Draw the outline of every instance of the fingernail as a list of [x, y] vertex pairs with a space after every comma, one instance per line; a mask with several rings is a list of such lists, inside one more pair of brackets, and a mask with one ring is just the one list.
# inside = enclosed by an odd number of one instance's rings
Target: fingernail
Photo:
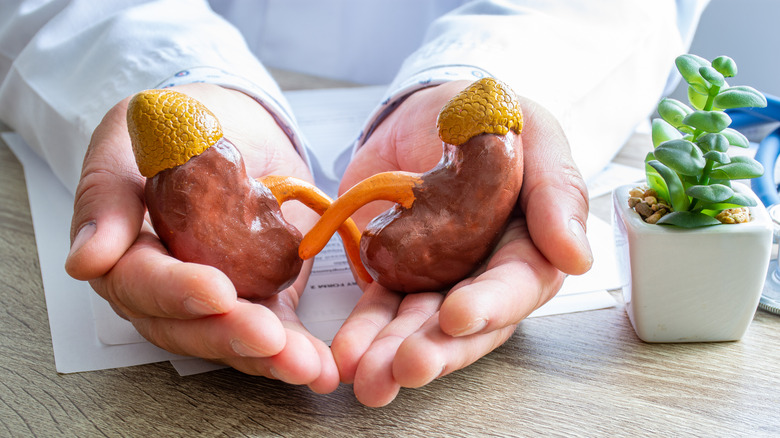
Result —
[[242, 341], [238, 339], [233, 339], [230, 344], [234, 352], [243, 357], [264, 357], [268, 355], [255, 349], [250, 347]]
[[77, 233], [71, 245], [68, 256], [69, 257], [76, 252], [95, 234], [96, 228], [96, 221], [90, 221], [83, 225]]
[[488, 322], [485, 318], [480, 318], [473, 321], [462, 330], [452, 335], [456, 337], [461, 336], [465, 336], [473, 334], [478, 332], [485, 328]]
[[217, 309], [205, 302], [196, 298], [192, 297], [187, 297], [184, 302], [184, 306], [188, 312], [194, 315], [210, 315], [222, 313]]
[[582, 223], [578, 220], [572, 217], [569, 221], [569, 230], [575, 238], [582, 253], [586, 255], [588, 259], [592, 261], [592, 251], [589, 242], [587, 238], [585, 229]]
[[269, 367], [269, 372], [274, 378], [278, 380], [282, 380], [279, 376], [277, 370], [276, 372], [275, 368], [271, 367], [270, 369]]

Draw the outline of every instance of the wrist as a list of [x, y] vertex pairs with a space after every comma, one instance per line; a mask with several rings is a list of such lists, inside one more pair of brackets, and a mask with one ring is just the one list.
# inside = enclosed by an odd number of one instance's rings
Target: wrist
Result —
[[361, 147], [371, 136], [380, 124], [412, 95], [422, 90], [448, 83], [462, 80], [468, 83], [483, 77], [491, 77], [490, 73], [476, 66], [464, 65], [444, 65], [423, 70], [404, 78], [398, 78], [392, 83], [382, 101], [371, 113], [360, 135], [355, 144], [355, 151]]

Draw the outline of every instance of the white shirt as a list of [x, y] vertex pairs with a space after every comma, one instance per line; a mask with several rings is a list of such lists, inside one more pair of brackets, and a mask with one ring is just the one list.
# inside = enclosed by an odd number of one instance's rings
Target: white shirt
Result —
[[508, 83], [518, 93], [542, 103], [560, 120], [582, 174], [589, 177], [606, 165], [638, 124], [647, 118], [665, 89], [674, 57], [687, 51], [698, 19], [708, 0], [522, 0], [514, 1], [326, 0], [213, 1], [225, 18], [213, 12], [204, 0], [113, 0], [105, 3], [86, 0], [28, 0], [0, 2], [0, 118], [24, 138], [71, 191], [75, 190], [89, 137], [105, 113], [118, 101], [141, 90], [177, 83], [205, 80], [251, 93], [274, 114], [299, 148], [295, 122], [278, 87], [256, 56], [266, 65], [369, 84], [390, 83], [387, 94], [367, 122], [358, 146], [376, 123], [410, 92], [445, 81], [491, 75]]

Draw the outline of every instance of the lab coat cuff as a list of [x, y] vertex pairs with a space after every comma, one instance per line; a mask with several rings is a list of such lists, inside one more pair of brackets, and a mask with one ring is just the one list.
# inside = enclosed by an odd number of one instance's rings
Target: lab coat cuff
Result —
[[465, 80], [474, 81], [484, 77], [493, 77], [490, 73], [478, 67], [469, 65], [447, 65], [432, 67], [415, 73], [410, 76], [391, 85], [381, 102], [370, 114], [363, 130], [356, 141], [353, 150], [353, 154], [366, 142], [378, 125], [412, 94], [422, 89], [457, 80]]
[[308, 168], [312, 171], [312, 166], [308, 153], [306, 141], [302, 135], [295, 119], [285, 101], [278, 99], [255, 83], [245, 78], [235, 75], [214, 67], [195, 67], [186, 70], [182, 70], [159, 84], [156, 88], [164, 88], [193, 83], [210, 83], [242, 92], [253, 98], [266, 109], [290, 140], [292, 144]]

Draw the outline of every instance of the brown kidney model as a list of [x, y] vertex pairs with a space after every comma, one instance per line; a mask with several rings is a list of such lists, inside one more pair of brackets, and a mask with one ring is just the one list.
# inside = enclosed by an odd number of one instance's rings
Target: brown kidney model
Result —
[[[171, 254], [179, 260], [214, 266], [226, 274], [234, 284], [239, 296], [246, 298], [267, 298], [290, 286], [299, 275], [303, 261], [297, 254], [302, 234], [282, 217], [280, 203], [290, 199], [298, 199], [321, 213], [330, 205], [330, 200], [310, 184], [294, 178], [271, 176], [259, 181], [248, 176], [242, 157], [233, 144], [223, 136], [217, 119], [205, 106], [184, 94], [169, 90], [147, 90], [132, 97], [128, 109], [128, 127], [139, 170], [147, 179], [144, 192], [146, 203], [154, 229]], [[356, 228], [352, 222], [339, 229], [346, 246], [356, 247]], [[261, 181], [267, 181], [270, 189]]]
[[516, 204], [523, 178], [522, 141], [519, 135], [523, 122], [520, 107], [513, 92], [502, 82], [489, 78], [473, 83], [449, 102], [441, 111], [438, 122], [439, 135], [443, 142], [442, 160], [431, 170], [422, 174], [391, 172], [376, 175], [357, 184], [337, 199], [303, 240], [300, 253], [303, 258], [311, 257], [319, 251], [340, 222], [367, 202], [380, 199], [395, 201], [396, 205], [371, 221], [363, 232], [360, 244], [362, 262], [376, 281], [391, 290], [408, 293], [445, 290], [472, 273], [489, 255], [497, 243]]
[[247, 175], [243, 160], [233, 145], [223, 138], [205, 151], [182, 165], [163, 171], [148, 179], [145, 188], [145, 199], [154, 228], [173, 256], [183, 261], [199, 263], [217, 267], [231, 279], [239, 295], [243, 297], [263, 298], [289, 286], [298, 276], [303, 262], [296, 252], [302, 236], [296, 228], [285, 221], [275, 198], [267, 188]]

